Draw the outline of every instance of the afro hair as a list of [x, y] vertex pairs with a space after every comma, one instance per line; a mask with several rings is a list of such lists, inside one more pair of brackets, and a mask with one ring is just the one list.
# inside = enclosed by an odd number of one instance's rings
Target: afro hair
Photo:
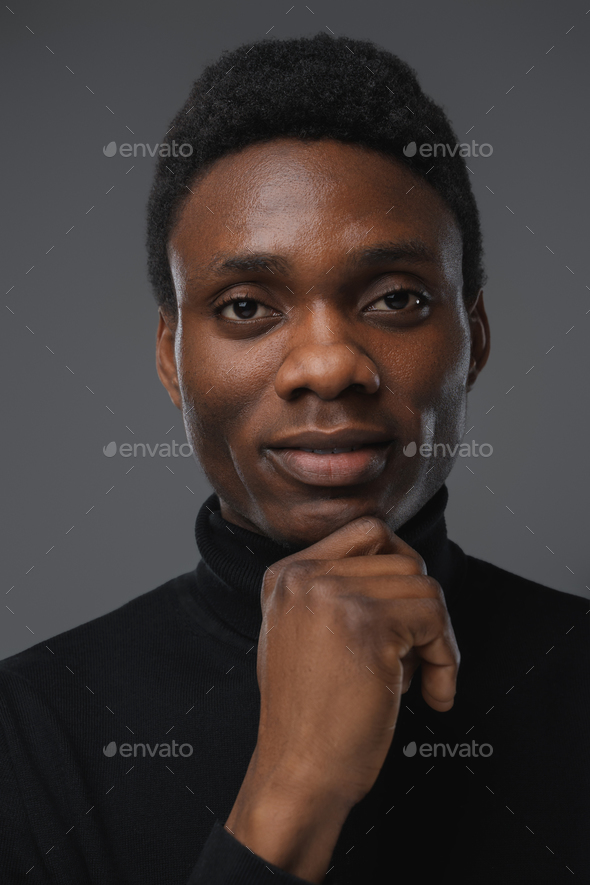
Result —
[[[468, 303], [472, 301], [485, 281], [480, 221], [465, 162], [459, 151], [436, 159], [403, 149], [413, 142], [456, 144], [458, 140], [444, 111], [423, 92], [413, 69], [395, 55], [369, 41], [330, 36], [322, 33], [308, 38], [254, 41], [222, 54], [219, 59], [205, 68], [161, 143], [170, 147], [160, 151], [148, 203], [147, 247], [149, 276], [157, 303], [166, 313], [176, 316], [177, 303], [167, 255], [167, 241], [190, 190], [190, 184], [220, 158], [251, 145], [286, 136], [306, 140], [330, 139], [363, 146], [395, 158], [429, 183], [453, 213], [462, 236], [463, 299]], [[190, 156], [174, 155], [173, 142], [192, 145]]]

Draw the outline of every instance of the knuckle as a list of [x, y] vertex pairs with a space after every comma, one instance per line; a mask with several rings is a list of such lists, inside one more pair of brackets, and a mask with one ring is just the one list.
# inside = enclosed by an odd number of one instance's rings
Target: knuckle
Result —
[[445, 597], [440, 583], [432, 576], [424, 574], [416, 574], [416, 579], [425, 596], [437, 601], [444, 605], [446, 611]]
[[398, 672], [403, 675], [404, 664], [403, 661], [406, 643], [400, 638], [389, 636], [386, 641], [381, 642], [379, 650], [379, 658], [384, 668], [389, 672]]
[[295, 596], [305, 596], [309, 593], [309, 598], [313, 595], [314, 602], [320, 603], [329, 599], [335, 595], [342, 582], [331, 576], [323, 574], [326, 566], [319, 560], [297, 560], [285, 564], [280, 570], [275, 580], [274, 595], [277, 600], [293, 600]]
[[347, 632], [359, 635], [369, 633], [375, 636], [376, 628], [380, 627], [380, 620], [376, 615], [376, 607], [371, 599], [363, 596], [357, 594], [337, 597], [336, 606], [338, 618]]
[[284, 585], [298, 584], [302, 582], [306, 582], [310, 575], [316, 570], [316, 562], [312, 560], [295, 560], [283, 565], [279, 572], [277, 584]]
[[359, 517], [359, 528], [364, 531], [370, 544], [373, 549], [378, 550], [386, 546], [391, 540], [391, 532], [385, 522], [378, 517], [370, 516]]
[[262, 599], [268, 602], [272, 599], [277, 601], [291, 595], [298, 588], [307, 583], [312, 572], [314, 564], [311, 560], [297, 560], [289, 562], [279, 562], [267, 568], [262, 584]]
[[415, 552], [415, 562], [420, 574], [427, 575], [427, 567], [425, 561], [421, 555]]
[[412, 576], [426, 576], [426, 568], [423, 558], [418, 556], [414, 557], [407, 554], [398, 554], [401, 566], [403, 564], [403, 573]]

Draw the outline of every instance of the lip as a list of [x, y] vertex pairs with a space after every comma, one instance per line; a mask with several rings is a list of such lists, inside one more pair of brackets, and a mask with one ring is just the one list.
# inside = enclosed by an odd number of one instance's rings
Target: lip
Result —
[[310, 446], [310, 439], [318, 440], [318, 434], [309, 433], [300, 435], [307, 443], [304, 448], [336, 448], [362, 445], [356, 451], [334, 454], [317, 454], [313, 452], [306, 452], [296, 446], [273, 447], [268, 449], [271, 460], [283, 472], [295, 479], [308, 485], [319, 486], [349, 486], [367, 482], [378, 477], [385, 468], [389, 452], [393, 444], [392, 439], [366, 444], [342, 441], [345, 437], [333, 435], [330, 444], [326, 442], [326, 434], [321, 434], [321, 445], [314, 441]]
[[322, 449], [344, 448], [387, 443], [392, 441], [394, 435], [390, 432], [376, 429], [357, 427], [343, 427], [330, 431], [312, 430], [308, 429], [282, 437], [267, 443], [267, 447], [273, 449], [297, 449], [301, 448]]

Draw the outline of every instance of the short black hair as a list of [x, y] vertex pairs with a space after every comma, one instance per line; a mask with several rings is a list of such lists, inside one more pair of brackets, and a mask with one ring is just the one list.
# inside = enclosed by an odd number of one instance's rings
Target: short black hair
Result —
[[[288, 136], [305, 140], [332, 139], [369, 148], [399, 160], [432, 186], [455, 216], [462, 236], [463, 296], [467, 304], [474, 299], [485, 280], [480, 219], [464, 159], [456, 149], [454, 156], [423, 157], [420, 152], [407, 157], [403, 149], [412, 143], [457, 144], [457, 138], [444, 111], [423, 93], [414, 70], [400, 58], [370, 41], [319, 35], [282, 40], [262, 39], [223, 53], [219, 59], [205, 68], [161, 143], [169, 145], [170, 156], [159, 156], [148, 203], [147, 247], [149, 276], [158, 305], [167, 313], [176, 316], [177, 302], [166, 250], [168, 239], [180, 211], [190, 193], [190, 183], [222, 157], [250, 145]], [[180, 156], [180, 151], [185, 143], [193, 147], [190, 156]]]

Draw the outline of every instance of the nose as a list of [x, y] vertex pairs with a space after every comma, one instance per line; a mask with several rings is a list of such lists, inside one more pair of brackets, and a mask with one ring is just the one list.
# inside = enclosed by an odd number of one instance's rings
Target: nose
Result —
[[315, 342], [294, 347], [282, 364], [275, 378], [275, 388], [278, 395], [285, 400], [293, 399], [303, 389], [311, 390], [323, 400], [330, 400], [335, 398], [345, 390], [351, 388], [367, 393], [374, 393], [379, 389], [380, 381], [376, 366], [367, 355], [343, 342], [325, 343]]

